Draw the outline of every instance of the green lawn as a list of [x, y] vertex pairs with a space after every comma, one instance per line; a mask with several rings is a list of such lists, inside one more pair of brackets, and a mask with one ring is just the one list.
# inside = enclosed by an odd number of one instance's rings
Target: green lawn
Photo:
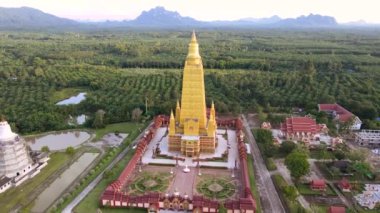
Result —
[[1, 212], [10, 212], [11, 209], [17, 205], [27, 206], [30, 202], [29, 196], [32, 195], [35, 188], [44, 183], [44, 182], [49, 176], [53, 174], [66, 164], [70, 160], [70, 156], [64, 153], [57, 152], [50, 155], [50, 159], [47, 166], [41, 170], [41, 172], [33, 178], [25, 182], [18, 187], [14, 187], [10, 189], [5, 192], [0, 194], [0, 200]]
[[51, 102], [55, 103], [68, 98], [72, 96], [74, 96], [81, 92], [82, 92], [86, 89], [80, 88], [65, 88], [54, 92], [52, 96], [50, 98]]
[[333, 152], [329, 151], [323, 151], [319, 149], [314, 149], [310, 150], [310, 158], [315, 159], [335, 159], [334, 154]]
[[[110, 183], [118, 177], [121, 172], [127, 164], [134, 153], [131, 149], [127, 154], [122, 160], [118, 162], [112, 170], [112, 175], [106, 179], [107, 178], [103, 178], [99, 183], [85, 198], [75, 209], [75, 212], [96, 212], [96, 211], [99, 207], [99, 199], [102, 193], [108, 185]], [[101, 208], [102, 212], [105, 213], [122, 212], [126, 212], [126, 210], [125, 209], [121, 209]], [[137, 213], [142, 212], [146, 212], [146, 208], [141, 211], [138, 208], [137, 210], [129, 211], [128, 209], [128, 212], [135, 212]]]
[[256, 183], [255, 178], [254, 172], [253, 161], [252, 156], [248, 156], [248, 166], [250, 181], [251, 189], [256, 201], [257, 210], [256, 213], [261, 213], [261, 208], [260, 197], [258, 192]]
[[[139, 130], [139, 129], [143, 130], [146, 124], [142, 123], [129, 122], [125, 122], [123, 123], [119, 123], [107, 125], [105, 128], [99, 129], [98, 129], [95, 131], [96, 135], [93, 141], [97, 141], [101, 139], [102, 137], [108, 133], [113, 133], [117, 131], [121, 133], [128, 133], [135, 132], [135, 130]], [[131, 135], [127, 136], [130, 137], [131, 137]], [[141, 131], [137, 131], [138, 133]]]
[[268, 170], [271, 171], [277, 170], [277, 167], [273, 159], [274, 158], [265, 158], [265, 163]]

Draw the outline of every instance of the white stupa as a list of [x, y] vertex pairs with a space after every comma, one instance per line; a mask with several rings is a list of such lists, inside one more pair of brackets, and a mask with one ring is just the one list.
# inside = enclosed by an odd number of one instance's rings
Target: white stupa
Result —
[[3, 119], [0, 122], [0, 177], [5, 176], [11, 178], [19, 176], [21, 177], [30, 172], [33, 163], [27, 151], [26, 144], [23, 138], [19, 137], [17, 134], [13, 133], [8, 122]]

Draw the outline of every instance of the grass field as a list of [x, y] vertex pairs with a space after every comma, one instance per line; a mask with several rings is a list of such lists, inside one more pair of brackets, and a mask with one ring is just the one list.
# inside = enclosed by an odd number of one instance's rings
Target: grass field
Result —
[[323, 195], [323, 194], [335, 196], [337, 195], [331, 188], [330, 186], [327, 186], [326, 191], [322, 191], [312, 190], [308, 184], [297, 184], [297, 188], [300, 194], [305, 195]]
[[41, 172], [33, 178], [25, 182], [18, 187], [14, 187], [10, 189], [5, 192], [0, 194], [0, 200], [1, 212], [8, 212], [17, 205], [27, 206], [30, 202], [29, 197], [33, 195], [35, 189], [42, 184], [44, 184], [45, 180], [65, 165], [69, 160], [70, 156], [64, 153], [57, 152], [50, 155], [50, 159], [47, 166], [41, 170]]
[[[97, 141], [101, 139], [105, 134], [109, 133], [113, 133], [117, 131], [121, 133], [129, 133], [134, 132], [134, 131], [139, 129], [144, 130], [142, 129], [146, 126], [145, 125], [144, 123], [126, 122], [122, 122], [124, 123], [119, 123], [107, 125], [105, 128], [99, 129], [98, 129], [95, 131], [96, 135], [93, 141]], [[127, 136], [130, 137], [131, 135]]]
[[261, 208], [260, 197], [258, 192], [256, 183], [255, 178], [254, 172], [253, 161], [252, 156], [249, 156], [248, 159], [248, 165], [250, 180], [251, 189], [254, 196], [256, 200], [256, 203], [257, 209], [256, 213], [261, 213]]

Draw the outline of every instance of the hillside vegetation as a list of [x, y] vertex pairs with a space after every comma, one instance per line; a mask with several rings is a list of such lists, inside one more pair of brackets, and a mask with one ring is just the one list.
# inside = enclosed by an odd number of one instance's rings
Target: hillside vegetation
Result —
[[[111, 123], [131, 120], [132, 110], [138, 107], [145, 111], [145, 100], [148, 104], [148, 114], [169, 113], [170, 109], [175, 107], [175, 101], [179, 98], [181, 90], [182, 69], [187, 52], [187, 45], [190, 39], [190, 32], [150, 32], [144, 31], [126, 32], [122, 31], [102, 32], [82, 32], [67, 33], [0, 32], [0, 114], [4, 114], [12, 124], [22, 133], [67, 128], [67, 116], [85, 113], [91, 117], [98, 109], [103, 109], [105, 122]], [[337, 102], [352, 111], [365, 121], [365, 127], [379, 128], [379, 124], [374, 121], [380, 115], [380, 39], [376, 30], [295, 31], [265, 30], [250, 31], [202, 31], [197, 34], [206, 74], [205, 78], [207, 102], [215, 101], [218, 112], [222, 113], [261, 110], [290, 112], [292, 107], [301, 107], [312, 113], [316, 111], [316, 104], [321, 103]], [[60, 91], [69, 88], [88, 91], [87, 99], [78, 105], [68, 106], [57, 106], [51, 100]]]

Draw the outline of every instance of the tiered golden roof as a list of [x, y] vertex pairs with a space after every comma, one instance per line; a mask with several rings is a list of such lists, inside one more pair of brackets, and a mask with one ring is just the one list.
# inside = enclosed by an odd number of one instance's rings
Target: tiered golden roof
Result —
[[216, 129], [217, 129], [214, 103], [212, 103], [209, 120], [207, 120], [204, 77], [204, 72], [201, 57], [199, 53], [199, 46], [194, 31], [188, 48], [188, 54], [186, 58], [183, 75], [181, 105], [177, 101], [175, 118], [171, 111], [169, 130], [169, 149], [173, 151], [180, 151], [187, 156], [192, 156], [197, 155], [201, 152], [214, 152], [216, 147]]

